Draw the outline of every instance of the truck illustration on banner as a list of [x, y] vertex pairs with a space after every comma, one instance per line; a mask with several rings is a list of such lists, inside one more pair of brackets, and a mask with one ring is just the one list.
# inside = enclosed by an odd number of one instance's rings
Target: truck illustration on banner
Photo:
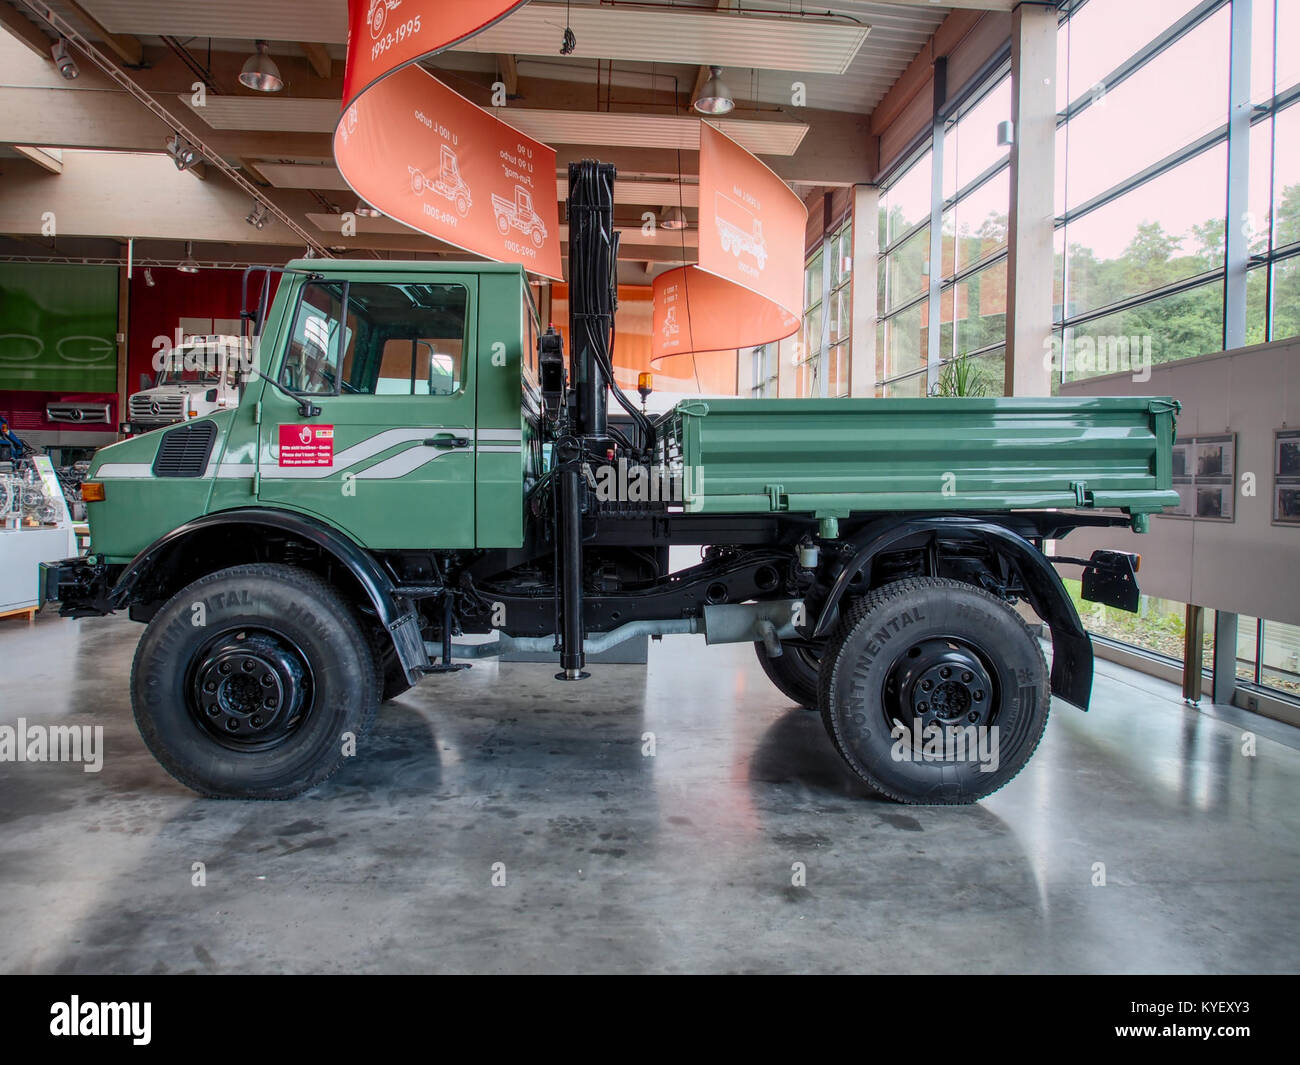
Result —
[[437, 177], [430, 177], [419, 168], [408, 164], [412, 190], [417, 195], [423, 195], [427, 189], [431, 189], [454, 203], [456, 209], [462, 218], [466, 216], [473, 202], [470, 187], [461, 175], [456, 154], [449, 145], [443, 144], [441, 148], [440, 167]]
[[742, 254], [747, 254], [754, 259], [759, 270], [764, 269], [768, 253], [767, 244], [763, 235], [761, 220], [740, 203], [718, 192], [715, 196], [715, 223], [723, 251], [732, 253], [738, 260]]
[[665, 338], [669, 338], [676, 337], [679, 333], [679, 326], [677, 320], [677, 306], [670, 306], [666, 308], [665, 315], [662, 327], [662, 333]]
[[515, 197], [512, 201], [493, 193], [492, 202], [498, 229], [502, 235], [507, 235], [512, 227], [528, 235], [535, 247], [541, 248], [547, 236], [547, 230], [540, 216], [535, 212], [531, 193], [521, 186], [515, 185]]

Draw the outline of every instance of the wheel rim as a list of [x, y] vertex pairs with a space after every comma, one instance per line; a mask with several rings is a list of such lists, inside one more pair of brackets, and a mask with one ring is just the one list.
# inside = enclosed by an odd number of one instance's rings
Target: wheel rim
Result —
[[309, 663], [298, 647], [278, 633], [245, 629], [216, 635], [194, 657], [188, 689], [190, 713], [206, 733], [222, 746], [239, 751], [257, 751], [279, 746], [299, 729], [312, 710], [314, 685]]
[[935, 637], [916, 642], [896, 657], [885, 677], [881, 703], [888, 724], [901, 723], [910, 730], [917, 728], [922, 731], [932, 725], [940, 727], [988, 726], [996, 723], [1000, 706], [1000, 693], [986, 653], [969, 640], [952, 637]]

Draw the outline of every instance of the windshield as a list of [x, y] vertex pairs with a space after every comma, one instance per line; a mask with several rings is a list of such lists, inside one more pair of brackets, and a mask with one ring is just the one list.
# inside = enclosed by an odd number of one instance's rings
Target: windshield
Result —
[[196, 384], [215, 385], [220, 382], [220, 353], [202, 348], [193, 347], [182, 349], [174, 355], [169, 363], [160, 371], [156, 386], [172, 386], [186, 384]]

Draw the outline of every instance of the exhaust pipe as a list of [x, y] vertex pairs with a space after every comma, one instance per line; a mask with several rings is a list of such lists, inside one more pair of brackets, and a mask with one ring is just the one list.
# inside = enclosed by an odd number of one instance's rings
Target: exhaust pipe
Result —
[[[681, 634], [705, 634], [707, 644], [762, 642], [769, 657], [778, 657], [782, 653], [781, 640], [800, 636], [794, 621], [803, 615], [803, 600], [780, 600], [754, 604], [727, 604], [704, 607], [704, 618], [674, 619], [630, 622], [608, 632], [588, 634], [583, 643], [583, 651], [596, 655], [633, 638]], [[451, 644], [452, 658], [479, 659], [497, 657], [510, 652], [546, 654], [557, 650], [555, 635], [536, 637], [512, 637], [501, 633], [495, 641], [479, 644]], [[431, 656], [441, 653], [441, 647], [426, 643]]]

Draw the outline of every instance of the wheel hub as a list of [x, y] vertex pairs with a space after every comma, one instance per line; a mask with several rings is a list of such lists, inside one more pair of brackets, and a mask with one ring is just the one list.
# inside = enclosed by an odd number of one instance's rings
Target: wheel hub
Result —
[[996, 713], [997, 701], [993, 680], [976, 651], [962, 641], [948, 638], [937, 638], [923, 641], [909, 648], [896, 661], [886, 681], [886, 713], [899, 717], [910, 727], [919, 722], [922, 728], [933, 724], [941, 727], [990, 724]]
[[197, 716], [202, 726], [225, 744], [244, 747], [270, 745], [283, 738], [296, 725], [305, 704], [307, 672], [296, 652], [267, 634], [222, 639], [202, 657], [196, 670], [193, 687]]

